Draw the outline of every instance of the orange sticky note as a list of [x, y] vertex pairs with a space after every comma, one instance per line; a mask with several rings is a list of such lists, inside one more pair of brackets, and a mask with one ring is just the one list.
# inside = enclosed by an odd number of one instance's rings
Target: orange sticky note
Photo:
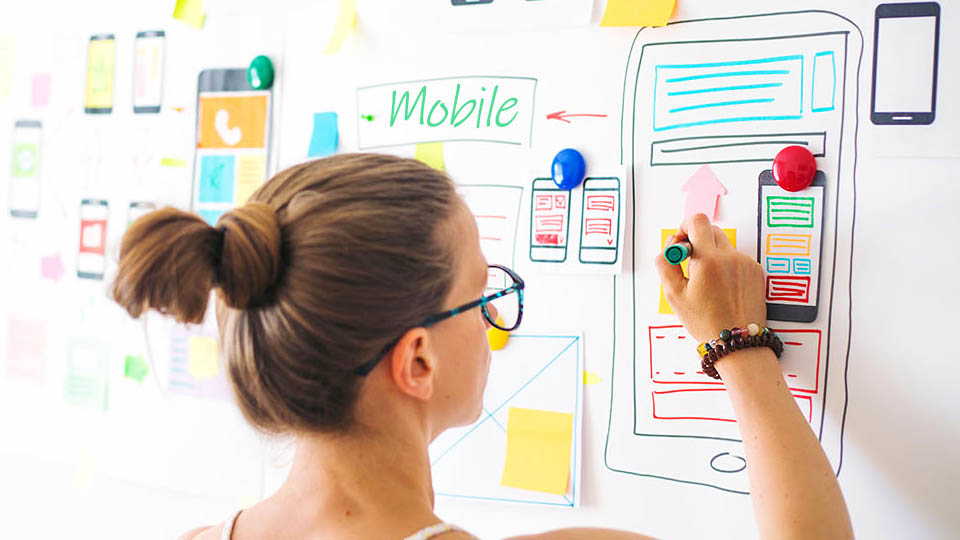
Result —
[[570, 471], [571, 444], [573, 432], [574, 417], [572, 413], [567, 413], [511, 407], [508, 414], [506, 459], [501, 484], [506, 486], [562, 495], [566, 492]]
[[[675, 314], [665, 297], [662, 284], [660, 285], [660, 299], [658, 312], [662, 314]], [[661, 232], [661, 253], [666, 247], [666, 242], [669, 237], [677, 233], [678, 229], [663, 229]], [[731, 244], [735, 247], [737, 246], [736, 233], [736, 229], [723, 229], [723, 231], [730, 240]], [[688, 259], [680, 264], [683, 271], [684, 276], [688, 276]]]
[[665, 26], [676, 7], [676, 0], [608, 0], [600, 25], [609, 27], [618, 26]]

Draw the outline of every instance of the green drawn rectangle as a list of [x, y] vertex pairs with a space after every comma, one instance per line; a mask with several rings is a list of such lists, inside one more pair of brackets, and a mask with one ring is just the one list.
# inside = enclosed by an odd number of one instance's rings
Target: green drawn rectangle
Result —
[[814, 228], [814, 197], [798, 197], [772, 196], [766, 198], [766, 205], [767, 227], [772, 228], [784, 227], [799, 228]]

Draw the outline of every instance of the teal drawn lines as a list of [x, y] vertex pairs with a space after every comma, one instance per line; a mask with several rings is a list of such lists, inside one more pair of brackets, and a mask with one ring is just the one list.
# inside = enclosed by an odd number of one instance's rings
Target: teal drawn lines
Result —
[[[724, 72], [666, 79], [666, 83], [682, 82], [712, 78], [736, 76], [780, 75], [790, 74], [790, 70], [745, 70], [747, 71]], [[655, 66], [658, 67], [681, 67], [679, 66]]]
[[689, 106], [680, 107], [668, 110], [669, 113], [681, 112], [683, 111], [726, 106], [761, 103], [767, 103], [774, 102], [775, 98], [758, 98], [756, 99], [732, 100], [732, 101], [708, 103]]
[[[680, 91], [667, 92], [667, 96], [673, 96], [706, 93], [716, 92], [766, 88], [780, 87], [784, 83], [761, 83], [763, 84], [740, 85], [718, 87]], [[788, 71], [784, 71], [785, 73], [789, 73]]]
[[[835, 56], [833, 51], [826, 51], [816, 53], [813, 64], [813, 71], [811, 79], [811, 112], [820, 112], [831, 111], [835, 109], [836, 79], [836, 71]], [[817, 65], [821, 62], [821, 58], [824, 58], [823, 63], [828, 55], [831, 63], [830, 69], [832, 76], [832, 85], [830, 95], [830, 107], [823, 106], [819, 107], [815, 106], [815, 94]]]
[[814, 228], [814, 197], [798, 197], [772, 196], [766, 198], [767, 227], [774, 228], [779, 227]]

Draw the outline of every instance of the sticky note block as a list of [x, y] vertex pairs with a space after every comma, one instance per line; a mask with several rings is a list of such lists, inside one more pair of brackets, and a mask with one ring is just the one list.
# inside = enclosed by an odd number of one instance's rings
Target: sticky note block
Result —
[[592, 385], [597, 384], [602, 381], [601, 377], [597, 374], [593, 372], [584, 370], [583, 375], [583, 385]]
[[600, 25], [609, 27], [618, 26], [665, 26], [676, 7], [676, 0], [608, 0]]
[[565, 494], [569, 479], [571, 448], [574, 414], [549, 411], [511, 407], [508, 414], [506, 457], [501, 485], [555, 494]]
[[173, 14], [173, 18], [181, 21], [197, 29], [202, 29], [205, 19], [205, 15], [202, 0], [177, 0]]
[[187, 160], [178, 158], [165, 157], [160, 159], [160, 164], [162, 167], [183, 168], [188, 166]]
[[213, 337], [197, 336], [189, 339], [188, 366], [189, 373], [199, 379], [208, 379], [217, 377], [218, 365], [218, 356], [219, 350], [217, 342]]
[[[662, 314], [675, 314], [665, 297], [662, 284], [660, 285], [660, 299], [658, 312]], [[677, 233], [678, 229], [663, 229], [661, 232], [661, 253], [666, 247], [666, 242], [669, 237]], [[722, 229], [734, 247], [737, 247], [736, 233], [736, 229], [726, 229]], [[688, 276], [688, 259], [680, 264], [683, 271], [684, 276]]]
[[236, 195], [235, 204], [240, 205], [244, 204], [252, 193], [263, 184], [265, 177], [265, 158], [263, 154], [237, 155], [236, 164], [236, 182], [235, 191]]
[[41, 257], [41, 278], [55, 281], [59, 281], [65, 270], [65, 266], [59, 253], [53, 255]]
[[201, 157], [200, 179], [198, 193], [198, 199], [200, 203], [217, 202], [231, 203], [234, 199], [234, 181], [235, 175], [234, 170], [235, 156], [209, 155]]
[[48, 105], [49, 103], [52, 78], [49, 73], [45, 73], [41, 74], [34, 74], [32, 81], [32, 103], [33, 107], [43, 107]]
[[434, 142], [432, 143], [420, 143], [416, 145], [415, 159], [416, 159], [440, 171], [444, 171], [443, 146], [443, 142]]
[[127, 355], [125, 358], [124, 367], [124, 377], [138, 382], [142, 382], [148, 373], [148, 367], [142, 356]]
[[338, 146], [338, 117], [336, 112], [322, 112], [313, 114], [313, 129], [308, 151], [308, 157], [324, 157], [335, 153]]
[[340, 3], [338, 15], [333, 32], [326, 48], [323, 54], [334, 54], [338, 52], [350, 30], [356, 27], [357, 15], [356, 0], [340, 0]]

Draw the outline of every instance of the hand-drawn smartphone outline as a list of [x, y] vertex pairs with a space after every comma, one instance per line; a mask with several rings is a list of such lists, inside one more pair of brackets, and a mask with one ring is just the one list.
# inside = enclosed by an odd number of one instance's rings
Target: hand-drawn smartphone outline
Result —
[[[106, 260], [106, 229], [109, 222], [109, 210], [108, 201], [101, 199], [82, 199], [80, 207], [80, 233], [78, 245], [77, 274], [78, 278], [102, 280], [104, 276]], [[98, 252], [85, 252], [83, 248], [84, 222], [94, 218], [102, 220], [104, 229], [102, 236], [103, 240]], [[90, 212], [95, 212], [103, 215], [89, 216]]]
[[[819, 246], [815, 248], [819, 250], [816, 272], [817, 297], [812, 305], [793, 305], [767, 302], [767, 318], [770, 320], [792, 322], [812, 323], [816, 320], [818, 313], [820, 293], [820, 281], [824, 235], [823, 231], [826, 205], [826, 182], [824, 173], [818, 170], [811, 185], [806, 189], [819, 189], [821, 198], [821, 209], [819, 219]], [[768, 186], [778, 186], [773, 177], [772, 170], [765, 170], [760, 173], [758, 180], [757, 248], [757, 261], [762, 264], [763, 236], [763, 221], [765, 217], [765, 208], [763, 204], [763, 187]], [[798, 195], [804, 193], [798, 191]]]
[[[35, 173], [28, 177], [19, 176], [13, 179], [13, 172], [16, 168], [16, 163], [12, 163], [9, 197], [9, 209], [11, 217], [22, 218], [36, 218], [39, 210], [40, 188], [40, 170], [41, 164], [40, 157], [42, 150], [42, 123], [38, 120], [16, 120], [14, 126], [14, 135], [12, 161], [17, 159], [16, 150], [18, 143], [31, 141], [24, 141], [21, 130], [38, 130], [36, 138], [37, 148], [36, 164], [34, 165]], [[20, 187], [15, 184], [27, 182], [32, 183], [31, 190], [35, 192], [36, 203], [33, 208], [16, 207], [20, 202], [13, 192]]]
[[156, 205], [152, 202], [146, 201], [131, 201], [128, 206], [127, 219], [127, 228], [135, 221], [144, 215], [151, 212], [156, 209]]
[[451, 0], [451, 5], [456, 6], [474, 5], [489, 4], [495, 0]]
[[[938, 70], [938, 59], [940, 27], [940, 5], [935, 2], [879, 4], [876, 8], [874, 32], [872, 81], [871, 90], [871, 120], [873, 124], [882, 125], [920, 125], [931, 124], [935, 117]], [[909, 111], [899, 112], [876, 112], [878, 53], [878, 46], [880, 38], [880, 20], [886, 18], [904, 18], [927, 17], [935, 17], [933, 56], [932, 93], [929, 111], [913, 112]]]
[[[580, 242], [578, 257], [581, 264], [594, 264], [611, 265], [617, 263], [619, 246], [620, 222], [620, 204], [622, 203], [620, 189], [620, 179], [615, 177], [597, 177], [593, 178], [586, 178], [583, 183], [583, 193], [582, 200]], [[615, 220], [616, 226], [613, 231], [614, 243], [611, 247], [584, 246], [584, 237], [586, 233], [586, 207], [588, 195], [595, 191], [611, 192], [617, 197], [614, 209], [616, 215]], [[584, 251], [591, 253], [596, 252], [598, 256], [597, 260], [584, 260]], [[604, 253], [607, 260], [601, 260]]]
[[[570, 208], [572, 201], [572, 191], [559, 189], [551, 178], [537, 178], [532, 182], [529, 231], [530, 229], [530, 245], [529, 258], [532, 262], [555, 263], [562, 263], [566, 261], [569, 241], [570, 217]], [[542, 192], [567, 193], [566, 215], [564, 219], [564, 241], [562, 245], [550, 246], [534, 246], [534, 212], [537, 194]]]
[[[115, 44], [115, 38], [114, 34], [95, 34], [90, 37], [88, 42], [87, 73], [86, 77], [89, 81], [91, 67], [90, 63], [91, 59], [90, 51], [94, 42], [99, 41], [114, 41], [114, 59], [111, 65], [112, 74], [111, 75], [111, 85], [115, 86], [115, 57], [116, 53]], [[89, 96], [85, 93], [89, 90], [89, 83], [85, 86], [84, 110], [86, 114], [111, 114], [114, 88], [111, 88], [111, 105], [104, 107], [89, 107], [85, 105], [88, 103]]]
[[200, 158], [198, 153], [200, 132], [200, 99], [203, 94], [213, 92], [240, 92], [257, 93], [262, 92], [267, 94], [267, 110], [265, 126], [264, 165], [266, 179], [268, 179], [271, 165], [270, 160], [272, 152], [271, 142], [272, 138], [273, 105], [273, 87], [266, 90], [255, 90], [251, 88], [247, 79], [247, 70], [240, 68], [226, 68], [224, 69], [210, 69], [202, 70], [198, 76], [198, 85], [195, 111], [195, 123], [194, 132], [197, 138], [194, 145], [193, 177], [191, 185], [191, 198], [190, 206], [191, 210], [199, 212], [198, 204], [199, 174], [197, 164]]
[[[153, 30], [149, 31], [141, 31], [136, 34], [134, 50], [134, 83], [131, 87], [133, 110], [135, 114], [146, 113], [160, 113], [162, 106], [163, 84], [164, 78], [165, 56], [165, 32], [162, 30]], [[160, 37], [160, 66], [159, 93], [160, 97], [158, 101], [155, 105], [137, 105], [136, 86], [136, 82], [139, 70], [142, 66], [137, 60], [138, 49], [141, 43], [140, 39], [154, 39]]]

